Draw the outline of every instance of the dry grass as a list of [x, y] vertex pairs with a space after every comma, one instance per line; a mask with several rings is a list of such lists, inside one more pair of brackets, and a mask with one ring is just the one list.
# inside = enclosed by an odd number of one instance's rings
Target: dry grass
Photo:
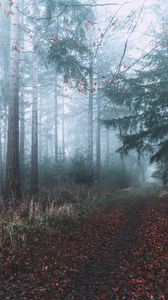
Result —
[[42, 233], [43, 238], [45, 231], [51, 232], [50, 231], [51, 228], [57, 231], [57, 224], [61, 221], [67, 220], [71, 221], [77, 220], [80, 212], [80, 206], [84, 203], [88, 203], [95, 200], [97, 196], [94, 189], [89, 190], [84, 187], [67, 187], [63, 186], [58, 189], [50, 191], [45, 190], [41, 190], [39, 194], [35, 197], [31, 199], [29, 195], [23, 195], [22, 199], [17, 206], [13, 198], [7, 208], [1, 203], [0, 208], [0, 251], [7, 247], [10, 248], [26, 245], [26, 242], [31, 240], [30, 235], [32, 235], [32, 240], [36, 240], [37, 236], [39, 241], [39, 235]]
[[15, 209], [10, 206], [9, 210], [4, 212], [1, 216], [0, 225], [0, 250], [6, 247], [13, 248], [23, 245], [31, 237], [27, 238], [28, 235], [32, 234], [32, 240], [34, 240], [35, 236], [40, 234], [40, 231], [43, 236], [44, 230], [48, 230], [51, 224], [51, 220], [56, 229], [57, 224], [62, 220], [69, 218], [70, 219], [75, 219], [78, 214], [77, 208], [75, 204], [54, 205], [53, 201], [50, 205], [47, 205], [45, 211], [41, 206], [39, 202], [35, 202], [32, 200], [28, 203], [26, 202], [16, 209]]
[[167, 198], [168, 198], [168, 191], [164, 190], [160, 192], [159, 198], [163, 199], [164, 197], [164, 199]]
[[59, 189], [50, 191], [42, 190], [39, 193], [36, 197], [32, 198], [28, 195], [24, 195], [18, 206], [14, 200], [10, 202], [7, 208], [1, 203], [0, 206], [0, 251], [7, 247], [9, 248], [19, 246], [25, 246], [29, 243], [36, 242], [43, 242], [45, 239], [44, 235], [46, 235], [46, 241], [48, 236], [52, 232], [60, 232], [60, 230], [64, 231], [63, 227], [68, 231], [72, 223], [74, 227], [79, 220], [79, 216], [84, 215], [97, 208], [102, 204], [110, 203], [116, 201], [120, 201], [126, 198], [129, 199], [138, 199], [138, 194], [141, 198], [147, 196], [148, 198], [152, 197], [152, 199], [158, 196], [160, 191], [160, 197], [163, 198], [168, 197], [168, 192], [157, 190], [153, 187], [147, 188], [130, 188], [121, 190], [114, 193], [110, 191], [97, 191], [96, 187], [89, 189], [82, 186], [76, 186], [72, 187], [62, 186]]

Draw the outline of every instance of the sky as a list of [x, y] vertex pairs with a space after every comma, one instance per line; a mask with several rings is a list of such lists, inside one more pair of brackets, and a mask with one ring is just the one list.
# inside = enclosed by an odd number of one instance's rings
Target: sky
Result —
[[[137, 10], [137, 8], [139, 12], [141, 8], [144, 3], [144, 7], [142, 11], [141, 16], [138, 23], [136, 28], [129, 41], [129, 45], [134, 44], [134, 46], [132, 50], [130, 50], [130, 55], [132, 55], [135, 59], [140, 57], [145, 48], [147, 52], [149, 49], [152, 38], [148, 33], [149, 26], [154, 23], [156, 28], [156, 19], [155, 15], [151, 13], [151, 6], [155, 4], [157, 0], [127, 0], [97, 0], [97, 4], [102, 4], [115, 3], [119, 5], [112, 5], [97, 7], [97, 16], [100, 21], [98, 22], [103, 25], [102, 26], [107, 23], [109, 18], [114, 15], [116, 11], [120, 8], [120, 9], [117, 15], [121, 17], [123, 16], [123, 20], [133, 12]], [[128, 31], [123, 39], [126, 39], [129, 33]], [[132, 21], [136, 24], [136, 19]], [[122, 39], [121, 35], [118, 39]], [[121, 4], [123, 4], [122, 8]], [[166, 3], [167, 0], [165, 0]]]

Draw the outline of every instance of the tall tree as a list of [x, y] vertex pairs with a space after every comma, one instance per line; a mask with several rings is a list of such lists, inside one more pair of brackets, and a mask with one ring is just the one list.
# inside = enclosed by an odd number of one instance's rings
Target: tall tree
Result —
[[11, 28], [11, 51], [10, 74], [10, 95], [9, 99], [8, 120], [8, 133], [7, 152], [6, 173], [5, 196], [8, 197], [18, 197], [20, 194], [20, 182], [19, 159], [19, 64], [20, 60], [19, 58], [20, 48], [19, 50], [20, 42], [20, 35], [19, 16], [19, 12], [17, 8], [19, 4], [19, 0], [16, 0], [13, 6], [13, 14], [11, 17], [12, 21]]
[[23, 87], [22, 87], [20, 95], [20, 167], [21, 181], [22, 185], [24, 185], [25, 165], [24, 167], [25, 163], [25, 111], [24, 94]]
[[62, 157], [63, 163], [64, 165], [65, 157], [65, 107], [64, 109], [65, 103], [64, 96], [65, 88], [63, 83], [62, 98]]
[[97, 175], [98, 183], [100, 182], [101, 170], [101, 98], [100, 83], [98, 78], [98, 82], [97, 87], [98, 87], [97, 96], [97, 126], [96, 143], [96, 171]]
[[[11, 31], [11, 18], [6, 15], [5, 13], [1, 13], [0, 15], [0, 24], [1, 22], [0, 28], [1, 50], [1, 137], [2, 145], [1, 143], [2, 149], [2, 178], [3, 182], [4, 182], [6, 164], [7, 142], [7, 112], [8, 108], [9, 90], [10, 79], [9, 78], [10, 54]], [[5, 1], [1, 1], [1, 11], [8, 12], [9, 8], [9, 4], [8, 2], [4, 0]]]
[[93, 173], [93, 91], [93, 67], [91, 66], [89, 73], [89, 93], [88, 110], [88, 165], [90, 169], [91, 173]]
[[105, 157], [106, 163], [107, 168], [109, 166], [110, 152], [110, 128], [107, 124], [106, 126], [106, 159]]
[[31, 189], [32, 193], [36, 193], [38, 189], [38, 98], [37, 79], [37, 63], [36, 59], [37, 59], [35, 55], [33, 55], [33, 94], [32, 113], [32, 135], [31, 154]]
[[165, 185], [168, 183], [168, 101], [168, 90], [167, 86], [168, 70], [168, 65], [167, 61], [168, 55], [168, 38], [166, 33], [167, 23], [164, 23], [163, 31], [155, 39], [155, 47], [141, 62], [141, 70], [131, 73], [120, 80], [119, 89], [117, 89], [113, 86], [109, 85], [105, 92], [111, 99], [114, 102], [119, 106], [123, 106], [128, 107], [125, 114], [121, 115], [117, 118], [110, 121], [113, 126], [119, 126], [120, 130], [120, 134], [123, 144], [119, 151], [127, 154], [129, 150], [136, 149], [139, 155], [143, 154], [145, 152], [150, 153], [150, 161], [158, 163], [161, 167], [160, 172], [161, 177]]
[[[25, 100], [24, 81], [25, 63], [24, 58], [24, 54], [23, 52], [20, 56], [21, 60], [20, 69], [20, 111], [20, 169], [21, 181], [21, 185], [24, 186], [25, 166]], [[20, 26], [21, 30], [20, 39], [20, 43], [22, 47], [23, 50], [24, 46], [24, 16], [25, 15], [21, 14], [20, 19]], [[21, 10], [23, 10], [24, 6], [24, 0], [22, 0], [21, 6]]]
[[58, 80], [57, 69], [55, 70], [55, 74], [54, 91], [54, 98], [55, 102], [54, 109], [55, 107], [54, 112], [54, 117], [55, 133], [55, 166], [57, 170], [58, 164]]
[[[32, 64], [32, 84], [33, 88], [32, 103], [32, 134], [31, 153], [31, 191], [33, 194], [37, 192], [38, 188], [38, 55], [37, 57], [38, 49], [38, 42], [37, 29], [35, 24], [34, 28], [35, 34], [33, 39], [33, 43]], [[32, 2], [34, 10], [34, 15], [37, 16], [37, 2], [38, 1], [34, 0]]]
[[3, 189], [3, 167], [2, 152], [2, 90], [0, 90], [0, 194], [2, 193]]

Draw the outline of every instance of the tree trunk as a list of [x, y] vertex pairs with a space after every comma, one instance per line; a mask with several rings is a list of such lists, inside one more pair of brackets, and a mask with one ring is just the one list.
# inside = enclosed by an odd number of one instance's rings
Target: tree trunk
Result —
[[64, 168], [65, 154], [65, 122], [64, 107], [64, 84], [63, 86], [62, 101], [62, 154], [63, 166]]
[[55, 70], [55, 109], [54, 114], [55, 130], [55, 165], [57, 171], [58, 163], [58, 86], [57, 88], [58, 84], [58, 81], [57, 70]]
[[1, 119], [2, 113], [2, 95], [0, 95], [0, 194], [2, 194], [3, 190], [3, 168], [2, 153], [2, 138], [1, 140], [2, 134], [2, 117]]
[[91, 172], [92, 174], [93, 170], [93, 70], [92, 67], [89, 73], [89, 94], [88, 111], [88, 165]]
[[[3, 78], [5, 85], [9, 83], [9, 79], [10, 75], [9, 72], [10, 72], [9, 68], [10, 64], [10, 56], [11, 38], [11, 30], [13, 30], [14, 23], [15, 23], [14, 19], [14, 15], [12, 18], [8, 17], [4, 14], [3, 14], [1, 10], [2, 26], [2, 30], [1, 28], [2, 35], [1, 33], [3, 44], [2, 46], [1, 44], [2, 49], [3, 63]], [[2, 2], [2, 5], [3, 9], [7, 11], [9, 9], [9, 5], [8, 1], [4, 0], [0, 2]], [[7, 87], [5, 86], [6, 93], [9, 94], [8, 91], [8, 85]], [[19, 4], [19, 0], [16, 1], [16, 6], [18, 2]], [[14, 10], [17, 8], [14, 8], [13, 12], [14, 14]], [[12, 25], [11, 23], [12, 21]], [[17, 19], [17, 16], [16, 17]]]
[[3, 101], [4, 121], [3, 119], [2, 129], [3, 143], [2, 148], [2, 152], [3, 168], [3, 175], [5, 179], [6, 177], [6, 169], [7, 153], [7, 141], [8, 125], [8, 115], [6, 103], [5, 105]]
[[39, 94], [38, 109], [39, 114], [38, 115], [39, 122], [38, 123], [39, 140], [38, 143], [39, 144], [38, 151], [38, 157], [39, 165], [38, 170], [39, 176], [38, 180], [40, 183], [41, 179], [41, 175], [42, 163], [42, 114], [43, 94], [41, 90], [39, 90]]
[[[32, 111], [32, 133], [31, 154], [31, 190], [32, 194], [33, 194], [37, 193], [38, 189], [38, 59], [37, 54], [38, 44], [38, 40], [36, 26], [35, 24], [34, 27], [33, 48], [32, 61], [32, 76], [33, 84], [32, 82], [33, 88]], [[36, 0], [32, 0], [33, 8], [35, 18], [38, 14], [37, 8], [37, 2]]]
[[[24, 86], [23, 88], [24, 82], [24, 66], [25, 68], [24, 59], [24, 55], [22, 52], [21, 58], [22, 56], [21, 69], [20, 67], [21, 79], [21, 84], [20, 101], [20, 167], [21, 181], [21, 185], [24, 186], [25, 167], [25, 112], [24, 93]], [[21, 15], [20, 20], [20, 24], [22, 31], [20, 41], [21, 45], [24, 46], [24, 33], [23, 29], [24, 25], [24, 17], [25, 16]], [[23, 10], [24, 6], [24, 0], [22, 0], [21, 6], [21, 10]]]
[[98, 183], [100, 183], [101, 169], [101, 100], [99, 86], [98, 84], [97, 104], [97, 129], [96, 146], [96, 165], [97, 179]]
[[7, 153], [6, 172], [5, 193], [5, 197], [9, 198], [12, 197], [16, 198], [20, 196], [20, 183], [19, 160], [19, 37], [20, 33], [19, 20], [19, 13], [16, 7], [19, 3], [19, 1], [16, 1], [13, 7], [13, 11], [14, 15], [12, 16], [11, 35], [11, 49], [10, 82], [10, 95], [9, 99], [8, 122], [8, 130]]
[[23, 89], [22, 87], [22, 92], [20, 96], [20, 166], [21, 182], [24, 187], [25, 166], [24, 164], [25, 156], [25, 111], [24, 98]]
[[109, 163], [110, 151], [110, 130], [108, 125], [106, 128], [106, 166], [109, 167]]
[[[57, 68], [56, 66], [54, 71], [55, 77], [55, 104], [54, 108], [55, 108], [54, 112], [55, 126], [55, 163], [56, 175], [57, 177], [58, 167], [58, 75]], [[56, 32], [57, 38], [58, 40], [59, 32], [59, 28], [58, 17], [57, 19]]]
[[[3, 42], [1, 45], [1, 74], [2, 78], [1, 85], [1, 136], [2, 138], [3, 135], [3, 139], [1, 138], [1, 142], [2, 160], [2, 168], [1, 172], [2, 180], [3, 182], [5, 177], [6, 172], [5, 167], [6, 169], [6, 165], [7, 143], [7, 134], [8, 128], [7, 124], [8, 114], [7, 109], [9, 96], [10, 88], [9, 90], [10, 80], [9, 76], [10, 60], [10, 51], [11, 29], [11, 18], [7, 18], [5, 14], [1, 13], [0, 16], [0, 38]], [[8, 10], [8, 2], [4, 0], [3, 2], [2, 0], [2, 6], [4, 10]], [[3, 111], [3, 116], [2, 114]]]
[[32, 135], [31, 154], [31, 190], [32, 194], [35, 194], [38, 190], [38, 86], [37, 88], [38, 80], [38, 67], [36, 51], [36, 44], [34, 44], [33, 51], [33, 58], [32, 56], [33, 64], [33, 90], [32, 109]]

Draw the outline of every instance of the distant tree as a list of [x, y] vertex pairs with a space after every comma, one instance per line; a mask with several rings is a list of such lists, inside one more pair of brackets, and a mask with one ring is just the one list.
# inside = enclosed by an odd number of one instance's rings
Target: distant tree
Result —
[[[23, 52], [20, 55], [20, 61], [21, 59], [20, 68], [20, 99], [19, 104], [20, 124], [20, 133], [19, 137], [20, 139], [19, 143], [20, 157], [20, 171], [21, 181], [21, 185], [24, 186], [25, 168], [25, 92], [24, 88], [25, 74], [26, 73], [25, 70], [25, 56]], [[20, 39], [20, 45], [22, 48], [23, 50], [24, 46], [24, 27], [25, 23], [24, 16], [25, 15], [21, 14], [20, 19], [20, 26], [21, 30]], [[25, 0], [22, 0], [21, 5], [21, 9], [23, 9]]]
[[99, 77], [98, 79], [97, 88], [98, 88], [97, 92], [97, 96], [96, 100], [97, 104], [97, 122], [96, 139], [96, 172], [98, 183], [100, 182], [101, 172], [101, 97], [100, 82]]
[[[32, 65], [32, 134], [31, 153], [31, 191], [33, 194], [37, 192], [38, 188], [38, 41], [37, 28], [35, 24], [34, 27], [34, 31], [35, 33], [33, 39], [33, 44]], [[32, 0], [32, 3], [34, 11], [34, 15], [36, 18], [37, 14], [37, 2], [36, 0]]]
[[[58, 74], [62, 74], [64, 79], [62, 86], [72, 80], [78, 85], [78, 90], [81, 91], [85, 88], [88, 74], [89, 74], [89, 92], [88, 125], [89, 126], [88, 133], [88, 153], [89, 167], [93, 168], [93, 90], [93, 67], [90, 68], [91, 56], [91, 52], [85, 42], [86, 36], [86, 22], [94, 17], [94, 15], [91, 9], [84, 6], [77, 6], [81, 3], [76, 0], [71, 0], [68, 4], [67, 8], [63, 6], [57, 6], [55, 2], [53, 1], [48, 2], [47, 9], [47, 16], [51, 19], [54, 12], [58, 15], [55, 27], [51, 26], [54, 31], [50, 37], [51, 41], [49, 49], [49, 58], [50, 62], [55, 64], [56, 75], [55, 82], [55, 160], [58, 161], [58, 138], [57, 140], [58, 132], [57, 124], [58, 116], [58, 106], [57, 99], [58, 93], [57, 89], [58, 79]], [[65, 153], [64, 132], [64, 117], [62, 114], [62, 152]]]

